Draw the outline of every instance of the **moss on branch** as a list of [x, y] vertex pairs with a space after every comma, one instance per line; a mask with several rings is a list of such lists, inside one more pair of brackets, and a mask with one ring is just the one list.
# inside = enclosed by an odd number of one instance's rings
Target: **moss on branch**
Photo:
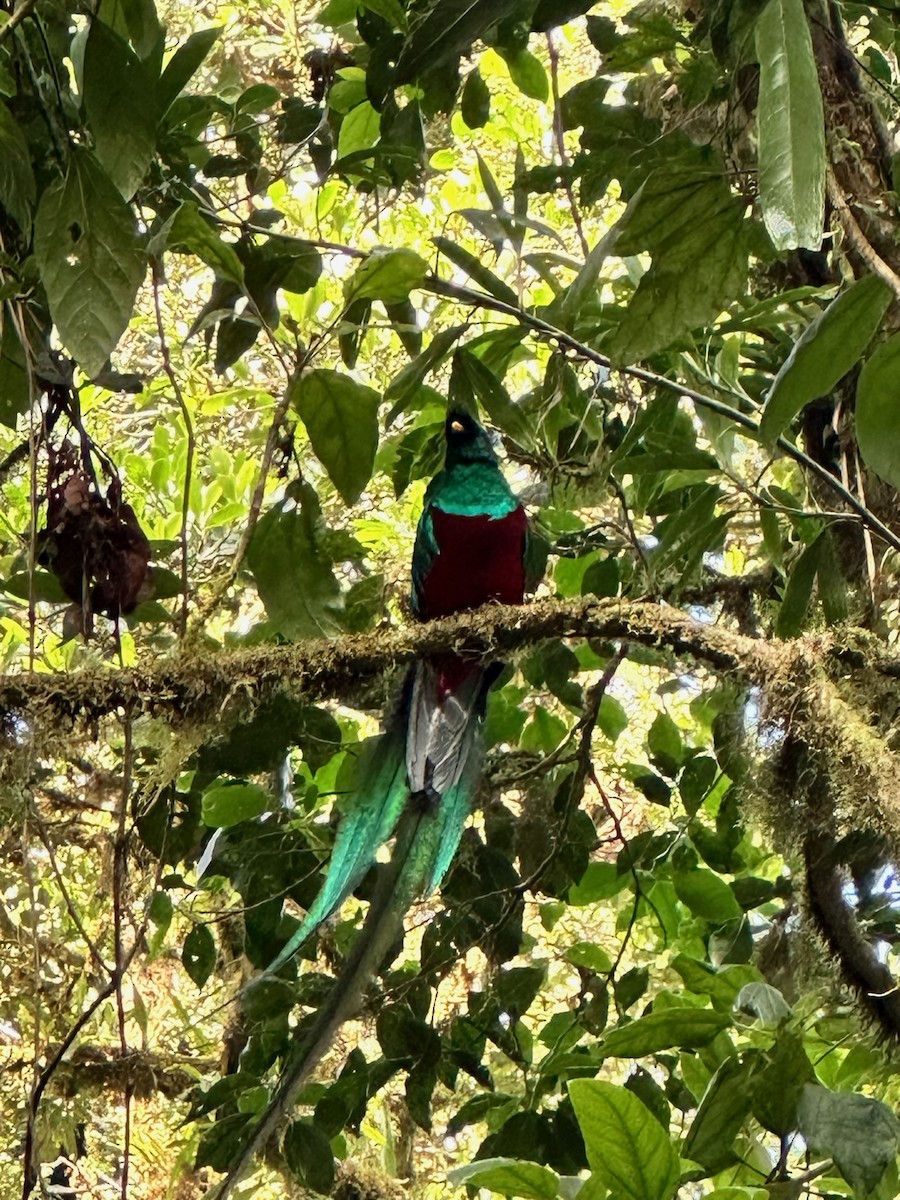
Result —
[[748, 681], [763, 682], [777, 662], [772, 645], [716, 625], [698, 622], [680, 610], [646, 602], [583, 599], [572, 601], [543, 600], [523, 607], [494, 605], [429, 623], [335, 639], [210, 652], [192, 651], [143, 667], [128, 669], [86, 669], [68, 674], [11, 674], [0, 677], [0, 712], [71, 724], [94, 721], [123, 709], [133, 714], [164, 715], [174, 721], [209, 721], [237, 700], [255, 704], [281, 691], [316, 699], [349, 699], [358, 694], [362, 682], [417, 656], [444, 652], [505, 657], [545, 639], [575, 637], [621, 640], [669, 651], [707, 666], [714, 672], [735, 673]]

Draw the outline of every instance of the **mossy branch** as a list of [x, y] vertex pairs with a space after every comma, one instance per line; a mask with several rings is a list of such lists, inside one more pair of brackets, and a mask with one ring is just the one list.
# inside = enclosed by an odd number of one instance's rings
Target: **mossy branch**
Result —
[[254, 705], [281, 691], [314, 699], [351, 699], [359, 693], [361, 683], [419, 655], [450, 653], [505, 657], [545, 639], [575, 637], [620, 640], [668, 650], [706, 665], [715, 672], [734, 673], [748, 681], [763, 683], [777, 664], [773, 644], [741, 635], [721, 626], [698, 622], [680, 610], [648, 602], [583, 599], [568, 601], [544, 600], [520, 607], [495, 605], [428, 623], [326, 640], [210, 652], [192, 651], [140, 669], [87, 669], [70, 674], [23, 673], [0, 676], [0, 712], [72, 724], [80, 720], [91, 722], [120, 710], [168, 716], [171, 720], [208, 720], [238, 699]]

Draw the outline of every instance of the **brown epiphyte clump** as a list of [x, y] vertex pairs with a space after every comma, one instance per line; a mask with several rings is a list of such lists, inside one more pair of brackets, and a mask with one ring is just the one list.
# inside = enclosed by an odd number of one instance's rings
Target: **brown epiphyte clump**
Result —
[[56, 577], [64, 593], [81, 612], [80, 632], [90, 634], [93, 614], [102, 614], [114, 620], [133, 611], [139, 603], [152, 595], [151, 547], [131, 506], [124, 501], [120, 482], [115, 478], [109, 483], [105, 495], [72, 453], [60, 452], [52, 462], [47, 492], [47, 518], [45, 527], [38, 535], [38, 558]]

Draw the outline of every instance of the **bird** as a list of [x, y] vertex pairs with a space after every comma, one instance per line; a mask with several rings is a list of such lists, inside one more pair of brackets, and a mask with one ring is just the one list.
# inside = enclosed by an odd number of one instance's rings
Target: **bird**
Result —
[[[296, 1093], [332, 1043], [339, 1028], [359, 1007], [364, 989], [401, 933], [408, 907], [438, 888], [452, 861], [476, 796], [483, 755], [481, 732], [488, 692], [500, 665], [447, 652], [420, 659], [411, 665], [384, 734], [365, 742], [357, 763], [354, 801], [338, 829], [328, 873], [303, 922], [260, 979], [278, 972], [359, 884], [386, 840], [395, 835], [392, 857], [380, 874], [364, 924], [339, 975], [306, 1037], [289, 1052], [275, 1094], [233, 1162], [216, 1198], [225, 1200], [258, 1151], [268, 1143]], [[509, 486], [487, 431], [468, 410], [455, 406], [449, 409], [444, 426], [445, 463], [425, 492], [412, 558], [411, 610], [416, 619], [426, 621], [495, 602], [520, 605], [525, 598], [528, 520], [525, 508]]]

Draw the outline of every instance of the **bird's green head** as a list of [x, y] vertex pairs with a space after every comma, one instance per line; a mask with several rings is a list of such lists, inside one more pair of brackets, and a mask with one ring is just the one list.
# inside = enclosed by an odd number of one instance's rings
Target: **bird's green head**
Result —
[[447, 450], [446, 455], [446, 464], [448, 468], [460, 463], [480, 462], [497, 465], [498, 459], [486, 430], [477, 422], [471, 414], [460, 408], [453, 408], [448, 413], [445, 428]]

